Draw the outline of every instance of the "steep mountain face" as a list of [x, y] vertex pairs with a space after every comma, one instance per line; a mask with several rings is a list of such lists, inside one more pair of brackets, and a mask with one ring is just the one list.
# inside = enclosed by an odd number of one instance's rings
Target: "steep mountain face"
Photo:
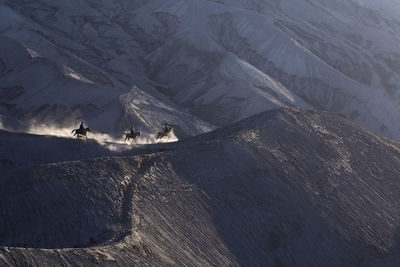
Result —
[[[88, 42], [88, 39], [56, 30], [56, 21], [41, 21], [36, 17], [58, 9], [40, 3], [18, 2], [8, 3], [21, 8], [18, 12], [2, 1], [0, 7], [1, 48], [0, 53], [1, 63], [0, 82], [1, 86], [0, 99], [1, 104], [0, 113], [6, 122], [18, 120], [28, 128], [33, 125], [44, 124], [61, 127], [72, 127], [79, 120], [83, 120], [98, 131], [120, 134], [125, 129], [133, 124], [137, 130], [154, 132], [160, 129], [162, 123], [166, 121], [175, 126], [176, 130], [183, 136], [199, 134], [213, 127], [209, 124], [201, 121], [163, 96], [156, 93], [151, 95], [134, 85], [143, 84], [146, 88], [146, 82], [133, 82], [128, 79], [123, 80], [111, 74], [118, 71], [109, 69], [102, 65], [115, 57], [115, 51], [103, 43], [102, 38], [96, 38], [97, 42], [104, 44], [101, 48], [86, 47], [80, 42]], [[126, 63], [125, 71], [132, 74], [128, 77], [147, 80], [141, 71], [135, 69], [136, 62], [120, 61], [116, 58], [121, 69]], [[64, 10], [66, 18], [62, 16], [52, 18], [62, 23], [68, 23], [74, 12], [85, 14], [85, 4], [80, 11], [77, 3]], [[121, 35], [118, 39], [124, 44], [119, 48], [116, 44], [114, 49], [122, 49], [123, 45], [130, 49], [122, 53], [137, 59], [134, 43]], [[76, 22], [71, 25], [58, 26], [71, 30]], [[111, 26], [116, 36], [121, 34]], [[76, 31], [80, 31], [79, 23], [75, 26]], [[108, 23], [106, 18], [103, 23]]]
[[[113, 153], [112, 157], [92, 142], [78, 142], [74, 145], [65, 145], [69, 140], [1, 132], [0, 157], [7, 155], [9, 140], [16, 145], [32, 138], [31, 145], [44, 144], [47, 152], [40, 158], [24, 155], [23, 159], [12, 157], [1, 165], [0, 194], [0, 265], [58, 265], [62, 264], [81, 265], [179, 265], [202, 266], [212, 265], [251, 266], [280, 265], [315, 266], [385, 266], [398, 262], [400, 203], [398, 195], [400, 188], [400, 154], [399, 145], [365, 130], [343, 116], [325, 112], [317, 112], [294, 109], [281, 109], [260, 114], [209, 133], [176, 143], [151, 145], [140, 150], [125, 151], [124, 156]], [[64, 160], [58, 151], [62, 146], [71, 148]]]
[[[133, 123], [143, 130], [155, 131], [163, 120], [181, 126], [182, 136], [192, 135], [277, 107], [297, 107], [328, 110], [349, 115], [352, 119], [377, 133], [397, 139], [400, 132], [398, 99], [399, 95], [399, 18], [400, 4], [395, 1], [317, 0], [300, 1], [230, 0], [207, 1], [189, 0], [96, 1], [2, 0], [0, 4], [0, 58], [1, 114], [22, 120], [69, 125], [81, 118], [103, 131], [119, 132]], [[130, 103], [139, 97], [140, 101], [136, 101], [135, 108]], [[152, 109], [153, 104], [161, 108], [156, 111]]]

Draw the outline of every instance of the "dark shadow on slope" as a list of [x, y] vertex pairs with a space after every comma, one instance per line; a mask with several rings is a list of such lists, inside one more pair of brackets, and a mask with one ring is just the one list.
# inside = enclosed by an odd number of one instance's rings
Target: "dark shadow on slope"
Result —
[[79, 248], [103, 245], [119, 241], [131, 233], [132, 221], [131, 207], [135, 190], [135, 184], [141, 176], [140, 171], [149, 168], [152, 163], [151, 158], [145, 157], [138, 159], [134, 157], [107, 158], [38, 165], [27, 167], [15, 168], [0, 178], [0, 208], [2, 216], [0, 216], [0, 246], [36, 248]]
[[70, 138], [66, 138], [51, 136], [38, 135], [23, 133], [7, 132], [9, 131], [0, 130], [0, 158], [5, 158], [13, 162], [17, 166], [25, 166], [34, 164], [38, 164], [59, 162], [93, 158], [101, 156], [108, 156], [115, 155], [118, 154], [102, 146], [93, 140], [81, 140]]
[[[30, 134], [26, 133], [11, 132], [0, 130], [0, 170], [9, 169], [16, 167], [21, 167], [39, 164], [53, 163], [71, 161], [83, 160], [111, 156], [118, 156], [144, 154], [172, 149], [177, 145], [172, 143], [159, 144], [137, 145], [132, 145], [128, 143], [120, 144], [115, 144], [111, 142], [101, 142], [106, 145], [99, 144], [94, 138], [82, 139]], [[106, 147], [116, 145], [116, 150], [111, 150]]]
[[138, 183], [145, 173], [149, 171], [150, 168], [152, 168], [155, 162], [154, 158], [151, 154], [150, 156], [144, 156], [135, 169], [134, 176], [132, 175], [125, 186], [123, 193], [122, 201], [121, 206], [121, 211], [118, 230], [112, 239], [108, 240], [104, 243], [102, 245], [121, 242], [125, 237], [132, 235], [132, 230], [135, 226], [132, 218], [134, 214], [133, 213], [133, 208], [135, 195], [137, 192]]
[[359, 266], [368, 267], [380, 266], [385, 267], [398, 266], [400, 261], [400, 228], [398, 228], [395, 233], [390, 247], [385, 253], [381, 253], [378, 257], [372, 257], [369, 255], [363, 258], [359, 265]]
[[207, 143], [195, 145], [181, 154], [175, 166], [180, 175], [196, 185], [209, 196], [214, 222], [221, 237], [242, 266], [343, 266], [364, 264], [366, 260], [379, 259], [388, 252], [400, 221], [400, 204], [397, 193], [400, 189], [400, 154], [397, 148], [387, 144], [372, 134], [337, 115], [326, 113], [319, 114], [309, 111], [285, 110], [262, 114], [199, 138], [214, 137]]

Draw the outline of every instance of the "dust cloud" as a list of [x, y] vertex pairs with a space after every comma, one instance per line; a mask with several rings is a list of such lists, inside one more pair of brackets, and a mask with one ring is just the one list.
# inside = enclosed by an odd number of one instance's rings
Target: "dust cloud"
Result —
[[[155, 134], [149, 134], [141, 132], [141, 136], [137, 137], [135, 141], [125, 141], [124, 134], [122, 134], [120, 138], [113, 137], [109, 134], [93, 131], [87, 133], [87, 139], [95, 141], [101, 145], [112, 151], [120, 151], [127, 150], [131, 148], [136, 145], [143, 145], [159, 143], [164, 143], [175, 142], [179, 140], [173, 132], [171, 133], [169, 137], [165, 137], [161, 139], [157, 139]], [[73, 135], [72, 130], [77, 127], [69, 127], [61, 128], [56, 126], [48, 125], [36, 125], [31, 125], [27, 131], [27, 133], [39, 135], [44, 135], [60, 137], [65, 138], [70, 138], [77, 139], [77, 137]], [[1, 121], [0, 126], [1, 128]]]

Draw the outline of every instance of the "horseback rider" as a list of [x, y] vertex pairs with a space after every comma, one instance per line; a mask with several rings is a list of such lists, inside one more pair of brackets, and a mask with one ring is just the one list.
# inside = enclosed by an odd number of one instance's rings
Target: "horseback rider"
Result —
[[79, 136], [83, 136], [87, 137], [86, 133], [91, 131], [90, 130], [89, 128], [85, 128], [84, 125], [83, 121], [82, 121], [78, 129], [71, 130], [73, 131], [70, 133], [74, 135], [72, 136], [77, 136], [79, 139]]
[[139, 131], [135, 132], [134, 129], [133, 123], [130, 128], [129, 133], [126, 129], [122, 137], [126, 139], [123, 140], [127, 141], [126, 140], [130, 141], [128, 140], [132, 139], [132, 141], [135, 141], [137, 137], [141, 135], [141, 132]]

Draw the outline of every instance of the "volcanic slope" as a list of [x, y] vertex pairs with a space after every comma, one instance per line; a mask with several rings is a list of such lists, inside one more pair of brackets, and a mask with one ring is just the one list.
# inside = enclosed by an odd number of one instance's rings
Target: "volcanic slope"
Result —
[[95, 130], [119, 135], [121, 131], [133, 124], [142, 131], [156, 131], [164, 121], [181, 126], [180, 135], [184, 137], [196, 135], [261, 112], [279, 107], [292, 107], [327, 110], [348, 115], [358, 123], [378, 133], [397, 140], [400, 135], [399, 115], [400, 79], [399, 19], [400, 5], [398, 1], [347, 0], [278, 0], [164, 0], [119, 1], [67, 0], [0, 0], [0, 114], [29, 123], [35, 122], [68, 127], [83, 119]]
[[[90, 265], [94, 264], [122, 266], [130, 265], [245, 266], [310, 266], [389, 265], [398, 262], [400, 207], [398, 193], [400, 189], [400, 153], [398, 144], [375, 135], [342, 116], [330, 113], [288, 109], [279, 109], [257, 115], [209, 133], [180, 142], [150, 146], [140, 152], [132, 150], [130, 155], [102, 155], [102, 149], [97, 149], [98, 157], [84, 159], [69, 157], [70, 161], [41, 163], [29, 162], [13, 168], [11, 163], [2, 168], [0, 186], [0, 265]], [[36, 142], [46, 142], [47, 138], [33, 137]], [[53, 139], [54, 148], [63, 148]], [[95, 149], [91, 142], [86, 149]], [[49, 159], [53, 149], [48, 146]]]

